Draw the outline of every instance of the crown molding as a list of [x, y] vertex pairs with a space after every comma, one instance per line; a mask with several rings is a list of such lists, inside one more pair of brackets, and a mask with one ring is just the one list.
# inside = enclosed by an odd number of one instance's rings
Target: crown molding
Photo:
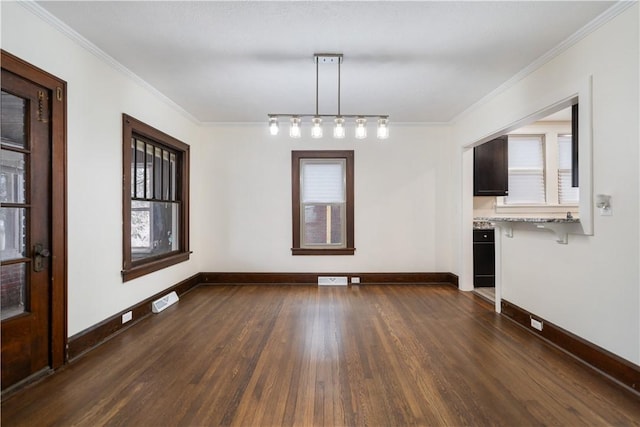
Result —
[[65, 36], [92, 54], [103, 62], [133, 81], [148, 91], [168, 106], [195, 124], [201, 125], [200, 121], [186, 110], [118, 61], [56, 17], [33, 0], [19, 0], [17, 3], [36, 16], [53, 27]]
[[637, 0], [621, 0], [616, 3], [570, 36], [534, 61], [505, 82], [450, 120], [450, 124], [455, 124], [462, 118], [484, 105], [501, 93], [505, 91], [564, 52], [608, 22], [632, 6], [637, 4]]

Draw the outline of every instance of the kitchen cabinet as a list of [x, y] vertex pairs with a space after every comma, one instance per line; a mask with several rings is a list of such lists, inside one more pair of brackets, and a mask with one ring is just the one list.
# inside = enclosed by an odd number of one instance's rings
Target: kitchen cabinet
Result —
[[481, 229], [479, 230], [473, 230], [473, 241], [474, 287], [495, 287], [495, 234], [493, 229]]
[[504, 135], [474, 148], [474, 196], [508, 196], [508, 136]]

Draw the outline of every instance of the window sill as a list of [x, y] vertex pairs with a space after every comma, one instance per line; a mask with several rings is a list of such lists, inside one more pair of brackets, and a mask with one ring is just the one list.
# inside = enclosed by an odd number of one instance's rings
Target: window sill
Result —
[[292, 255], [354, 255], [355, 248], [339, 248], [319, 249], [297, 248], [291, 248]]
[[190, 256], [190, 252], [182, 252], [163, 258], [125, 269], [121, 272], [124, 283], [125, 282], [162, 269], [188, 260]]

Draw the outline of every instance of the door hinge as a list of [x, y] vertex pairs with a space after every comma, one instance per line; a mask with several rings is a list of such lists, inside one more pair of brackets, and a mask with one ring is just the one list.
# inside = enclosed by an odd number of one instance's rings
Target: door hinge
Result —
[[37, 120], [44, 123], [49, 123], [49, 102], [48, 104], [49, 99], [47, 93], [47, 92], [39, 90], [38, 93], [38, 101]]
[[63, 99], [63, 91], [61, 87], [57, 87], [56, 90], [56, 95], [57, 101], [62, 101]]

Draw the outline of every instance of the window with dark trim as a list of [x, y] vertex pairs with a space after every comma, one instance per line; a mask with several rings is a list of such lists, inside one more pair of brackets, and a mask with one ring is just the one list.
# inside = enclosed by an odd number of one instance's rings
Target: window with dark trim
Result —
[[292, 181], [293, 255], [353, 255], [355, 251], [354, 236], [354, 151], [292, 151]]
[[127, 281], [189, 259], [189, 146], [182, 142], [123, 113], [123, 281]]

